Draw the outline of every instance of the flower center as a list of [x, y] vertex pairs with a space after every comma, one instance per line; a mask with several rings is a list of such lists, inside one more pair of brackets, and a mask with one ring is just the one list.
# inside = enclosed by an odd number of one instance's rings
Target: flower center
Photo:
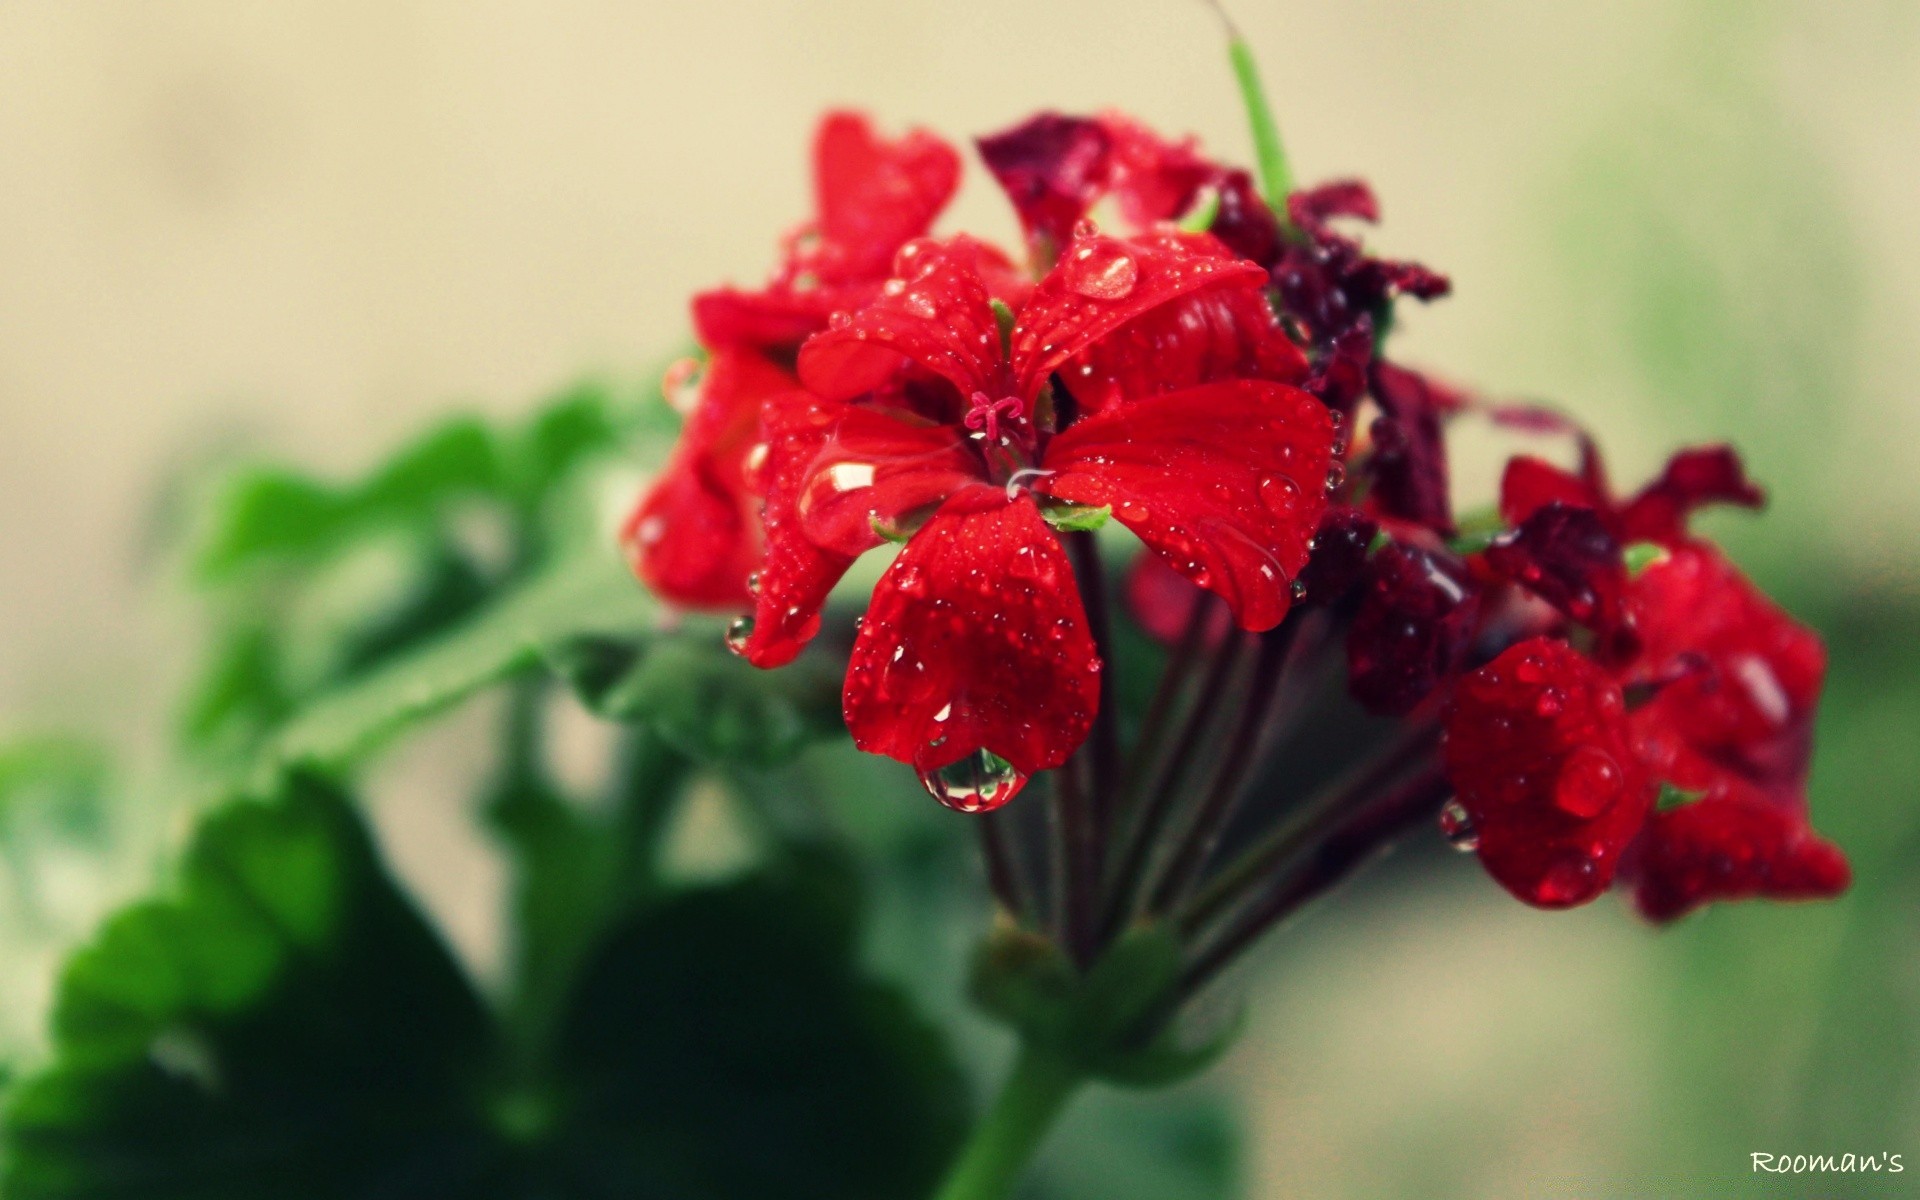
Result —
[[1015, 396], [1003, 396], [997, 399], [990, 398], [986, 392], [975, 391], [971, 397], [971, 407], [963, 419], [967, 428], [982, 432], [988, 445], [998, 445], [1001, 440], [999, 422], [1003, 419], [1016, 421], [1024, 415], [1022, 402]]

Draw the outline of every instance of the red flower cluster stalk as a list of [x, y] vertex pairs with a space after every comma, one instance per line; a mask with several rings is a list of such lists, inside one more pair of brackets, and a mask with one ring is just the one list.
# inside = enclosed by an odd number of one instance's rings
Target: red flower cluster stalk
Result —
[[[1027, 244], [1013, 255], [966, 235], [928, 236], [961, 176], [960, 155], [924, 131], [887, 141], [856, 114], [834, 113], [816, 135], [816, 216], [790, 237], [768, 285], [700, 294], [692, 310], [704, 357], [680, 448], [626, 525], [625, 544], [639, 577], [675, 605], [739, 612], [727, 640], [757, 667], [784, 665], [820, 635], [830, 595], [859, 557], [899, 545], [852, 631], [822, 639], [847, 654], [844, 718], [857, 746], [911, 764], [935, 798], [980, 818], [995, 893], [1017, 918], [1055, 933], [1082, 965], [1141, 917], [1174, 922], [1190, 951], [1185, 991], [1200, 987], [1262, 932], [1419, 822], [1435, 822], [1518, 899], [1547, 908], [1582, 904], [1622, 881], [1647, 917], [1666, 921], [1712, 899], [1829, 897], [1847, 886], [1846, 860], [1809, 827], [1805, 785], [1824, 656], [1819, 639], [1772, 604], [1687, 522], [1702, 505], [1761, 503], [1730, 449], [1686, 450], [1641, 492], [1618, 498], [1589, 437], [1557, 413], [1491, 403], [1388, 359], [1383, 350], [1399, 303], [1445, 295], [1448, 279], [1422, 266], [1372, 257], [1349, 229], [1379, 214], [1365, 184], [1340, 182], [1266, 202], [1250, 177], [1120, 116], [1041, 115], [976, 145], [1018, 214]], [[1507, 465], [1498, 512], [1462, 523], [1453, 514], [1445, 434], [1461, 420], [1501, 422], [1572, 450], [1572, 470], [1529, 455]], [[1305, 796], [1269, 770], [1310, 715], [1342, 692], [1370, 715], [1337, 782]], [[1157, 687], [1137, 718], [1119, 713], [1114, 649], [1122, 620], [1160, 642]], [[1043, 771], [1053, 779], [1050, 823], [992, 815]], [[1108, 557], [1133, 552], [1123, 577], [1107, 575]]]

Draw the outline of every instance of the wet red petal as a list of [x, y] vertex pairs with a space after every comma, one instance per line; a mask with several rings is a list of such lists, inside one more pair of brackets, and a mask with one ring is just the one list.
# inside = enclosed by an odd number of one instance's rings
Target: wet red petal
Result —
[[[1146, 633], [1163, 644], [1174, 645], [1182, 639], [1196, 605], [1207, 598], [1207, 593], [1171, 566], [1163, 556], [1150, 552], [1138, 555], [1129, 568], [1124, 585], [1128, 610]], [[1231, 631], [1231, 620], [1227, 608], [1216, 605], [1205, 634], [1205, 644], [1217, 646]]]
[[1520, 900], [1542, 907], [1566, 907], [1587, 902], [1609, 887], [1621, 857], [1646, 820], [1653, 791], [1632, 752], [1622, 691], [1601, 669], [1563, 643], [1539, 637], [1513, 646], [1487, 666], [1462, 678], [1447, 720], [1445, 766], [1478, 841], [1478, 852], [1489, 873]]
[[1098, 340], [1161, 305], [1199, 291], [1219, 287], [1260, 288], [1266, 281], [1264, 269], [1238, 258], [1212, 237], [1202, 234], [1160, 233], [1126, 240], [1094, 234], [1078, 239], [1063, 250], [1057, 266], [1039, 283], [1021, 313], [1011, 338], [1011, 357], [1017, 394], [1030, 402], [1050, 374]]
[[1586, 507], [1605, 515], [1612, 507], [1607, 497], [1597, 493], [1583, 478], [1533, 456], [1517, 456], [1508, 461], [1503, 474], [1500, 493], [1500, 512], [1507, 523], [1517, 526], [1545, 505], [1556, 502], [1575, 507]]
[[897, 528], [919, 510], [929, 510], [963, 487], [982, 479], [980, 458], [968, 450], [954, 427], [905, 419], [871, 407], [844, 405], [805, 475], [796, 503], [806, 536], [819, 547], [854, 556], [880, 543], [873, 521]]
[[1002, 490], [981, 485], [951, 499], [908, 543], [877, 586], [850, 658], [844, 701], [846, 719], [856, 745], [926, 770], [945, 766], [984, 749], [1005, 759], [1024, 775], [1060, 766], [1086, 738], [1099, 702], [1099, 665], [1070, 563], [1053, 532], [1027, 497], [1009, 501]]
[[755, 353], [718, 350], [707, 365], [698, 403], [687, 421], [678, 447], [658, 480], [627, 519], [621, 541], [637, 575], [666, 600], [691, 608], [735, 607], [747, 602], [746, 580], [761, 556], [757, 501], [748, 493], [744, 462], [757, 437], [763, 400], [794, 387], [792, 375]]
[[1219, 169], [1199, 153], [1196, 138], [1169, 140], [1122, 113], [1108, 111], [1099, 118], [1111, 144], [1112, 176], [1110, 190], [1125, 219], [1141, 229], [1154, 223], [1179, 218], [1191, 208], [1200, 188], [1219, 174]]
[[1786, 811], [1769, 804], [1734, 798], [1702, 800], [1652, 815], [1636, 853], [1634, 898], [1642, 914], [1655, 921], [1670, 921], [1707, 902], [1762, 897], [1780, 900], [1829, 898], [1846, 891], [1852, 876], [1844, 854]]
[[753, 627], [741, 650], [746, 658], [759, 667], [776, 667], [792, 660], [819, 629], [820, 608], [855, 556], [822, 549], [806, 537], [799, 512], [800, 489], [844, 406], [821, 401], [801, 391], [775, 397], [764, 405], [762, 427], [767, 452], [761, 472], [767, 494], [762, 519], [766, 541], [766, 552], [754, 606]]
[[1290, 604], [1289, 584], [1306, 563], [1311, 539], [1324, 508], [1335, 431], [1327, 409], [1306, 392], [1279, 384], [1237, 381], [1210, 384], [1134, 402], [1078, 422], [1052, 440], [1041, 465], [1052, 473], [1037, 485], [1049, 495], [1091, 506], [1112, 505], [1114, 516], [1192, 581], [1223, 596], [1244, 628], [1261, 631], [1279, 624]]
[[1102, 411], [1120, 402], [1234, 377], [1299, 385], [1309, 370], [1304, 352], [1283, 332], [1262, 291], [1253, 287], [1216, 287], [1178, 298], [1153, 308], [1100, 338], [1084, 352], [1060, 368], [1060, 375], [1083, 415]]
[[887, 385], [905, 361], [915, 362], [950, 381], [963, 397], [982, 390], [995, 397], [1005, 394], [999, 335], [978, 243], [962, 239], [946, 243], [923, 240], [909, 243], [899, 254], [896, 278], [888, 280], [872, 303], [812, 339], [800, 350], [799, 375], [809, 389], [828, 399], [849, 399]]
[[1379, 514], [1418, 524], [1447, 536], [1454, 531], [1442, 421], [1457, 406], [1452, 393], [1420, 374], [1379, 359], [1371, 369], [1371, 390], [1383, 413], [1371, 426], [1376, 446], [1367, 466], [1373, 482], [1369, 500]]
[[1614, 663], [1634, 649], [1623, 605], [1627, 578], [1622, 549], [1599, 514], [1587, 507], [1575, 507], [1555, 501], [1533, 511], [1517, 528], [1496, 540], [1485, 552], [1486, 563], [1505, 579], [1521, 585], [1574, 620], [1601, 634], [1597, 656]]
[[829, 284], [850, 279], [872, 280], [884, 275], [895, 253], [906, 242], [925, 233], [957, 187], [962, 164], [953, 147], [926, 131], [914, 130], [892, 142], [877, 137], [863, 114], [842, 111], [828, 114], [817, 129], [814, 149], [819, 243], [806, 256], [805, 266]]

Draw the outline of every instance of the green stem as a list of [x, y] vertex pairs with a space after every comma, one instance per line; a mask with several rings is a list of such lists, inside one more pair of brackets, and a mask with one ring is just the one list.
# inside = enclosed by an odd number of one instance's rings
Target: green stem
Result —
[[987, 1113], [980, 1119], [934, 1200], [1001, 1200], [1008, 1196], [1044, 1138], [1083, 1079], [1082, 1073], [1054, 1054], [1023, 1044], [1012, 1071]]
[[1278, 219], [1285, 225], [1287, 197], [1293, 189], [1292, 177], [1278, 127], [1268, 102], [1251, 49], [1235, 31], [1229, 43], [1230, 59], [1247, 112], [1263, 193]]

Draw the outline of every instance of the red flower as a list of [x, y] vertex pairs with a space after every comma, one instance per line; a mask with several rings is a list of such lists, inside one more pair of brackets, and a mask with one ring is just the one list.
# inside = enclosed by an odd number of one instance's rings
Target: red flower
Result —
[[[739, 647], [758, 666], [787, 662], [816, 630], [824, 596], [855, 557], [894, 532], [916, 531], [880, 583], [853, 650], [844, 707], [856, 745], [913, 763], [930, 780], [951, 764], [1003, 759], [1017, 779], [1062, 764], [1087, 734], [1098, 702], [1098, 663], [1065, 554], [1043, 518], [1041, 504], [1104, 507], [1189, 579], [1222, 595], [1244, 628], [1269, 629], [1283, 617], [1323, 504], [1334, 430], [1325, 408], [1304, 392], [1256, 373], [1277, 360], [1265, 343], [1286, 340], [1269, 312], [1241, 306], [1229, 293], [1259, 294], [1265, 272], [1230, 256], [1211, 237], [1165, 233], [1128, 241], [1088, 233], [1076, 239], [1024, 303], [1003, 343], [977, 244], [917, 242], [905, 247], [880, 299], [806, 344], [798, 368], [811, 394], [768, 405], [767, 556], [751, 630]], [[1125, 349], [1169, 306], [1217, 303], [1248, 324], [1199, 328], [1155, 359]], [[1004, 803], [1018, 782], [987, 797], [968, 793], [967, 807]]]
[[1567, 907], [1587, 902], [1609, 887], [1622, 856], [1642, 827], [1654, 793], [1633, 750], [1622, 690], [1603, 670], [1562, 642], [1538, 637], [1511, 647], [1490, 664], [1462, 678], [1446, 728], [1445, 764], [1481, 860], [1491, 875], [1518, 898], [1540, 907]]
[[1363, 595], [1348, 634], [1349, 691], [1372, 713], [1387, 715], [1406, 715], [1463, 668], [1482, 609], [1479, 589], [1460, 560], [1447, 552], [1394, 543], [1369, 557], [1362, 577]]
[[1729, 503], [1756, 509], [1764, 504], [1764, 493], [1747, 478], [1737, 453], [1725, 445], [1690, 448], [1676, 453], [1658, 478], [1624, 502], [1613, 499], [1602, 464], [1590, 441], [1583, 438], [1579, 473], [1569, 472], [1532, 456], [1516, 456], [1507, 465], [1501, 484], [1501, 510], [1506, 521], [1517, 526], [1544, 505], [1556, 502], [1595, 510], [1621, 545], [1638, 541], [1671, 542], [1684, 538], [1687, 519], [1699, 508], [1715, 503]]
[[1709, 900], [1757, 896], [1788, 898], [1836, 895], [1848, 885], [1845, 857], [1811, 830], [1805, 788], [1811, 758], [1813, 717], [1826, 666], [1820, 638], [1779, 610], [1719, 553], [1703, 543], [1689, 541], [1646, 569], [1629, 590], [1646, 647], [1631, 679], [1659, 690], [1633, 717], [1641, 757], [1656, 778], [1693, 798], [1652, 818], [1635, 855], [1636, 899], [1646, 916], [1667, 920]]
[[824, 117], [814, 139], [816, 218], [788, 238], [785, 260], [772, 281], [758, 292], [724, 288], [695, 297], [692, 316], [701, 342], [713, 353], [700, 394], [672, 460], [627, 521], [622, 540], [637, 575], [665, 599], [690, 607], [727, 607], [750, 603], [747, 581], [762, 555], [756, 501], [746, 489], [746, 457], [756, 442], [762, 404], [768, 397], [798, 386], [789, 368], [801, 342], [825, 327], [831, 312], [871, 300], [900, 246], [925, 232], [957, 186], [960, 160], [948, 144], [917, 130], [894, 142], [879, 140], [861, 115], [841, 111]]

